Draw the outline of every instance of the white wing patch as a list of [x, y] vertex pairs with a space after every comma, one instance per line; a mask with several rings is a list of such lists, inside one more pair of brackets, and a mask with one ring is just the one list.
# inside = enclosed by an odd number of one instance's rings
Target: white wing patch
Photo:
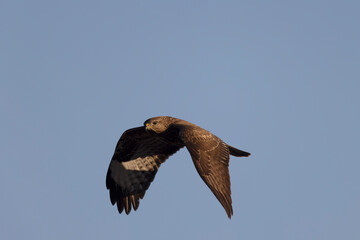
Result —
[[[111, 161], [110, 166], [111, 172], [111, 176], [115, 183], [128, 192], [141, 192], [145, 190], [143, 187], [145, 182], [151, 182], [154, 175], [157, 171], [161, 164], [158, 157], [156, 160], [152, 157], [146, 157], [144, 158], [139, 158], [132, 160], [124, 162], [120, 162], [115, 160]], [[145, 184], [146, 185], [150, 184]]]

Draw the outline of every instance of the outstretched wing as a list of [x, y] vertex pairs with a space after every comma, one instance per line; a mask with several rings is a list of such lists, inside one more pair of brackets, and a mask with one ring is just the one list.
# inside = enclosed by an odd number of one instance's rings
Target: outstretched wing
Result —
[[195, 125], [189, 125], [180, 127], [181, 130], [179, 134], [186, 147], [190, 153], [195, 166], [200, 176], [223, 206], [229, 218], [233, 215], [229, 172], [228, 168], [229, 164], [229, 148], [223, 141], [211, 133]]
[[142, 199], [146, 191], [154, 179], [156, 173], [161, 164], [171, 155], [178, 151], [182, 146], [176, 145], [156, 135], [151, 134], [145, 131], [144, 127], [139, 127], [125, 131], [118, 142], [107, 173], [106, 182], [107, 189], [109, 189], [111, 203], [114, 205], [116, 202], [119, 213], [121, 213], [125, 209], [126, 214], [129, 214], [131, 210], [131, 204], [135, 210], [137, 210], [139, 203], [139, 199]]

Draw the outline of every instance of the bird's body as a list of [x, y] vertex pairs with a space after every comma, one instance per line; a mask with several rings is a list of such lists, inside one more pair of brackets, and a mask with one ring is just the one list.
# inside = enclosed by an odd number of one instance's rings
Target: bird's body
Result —
[[220, 202], [224, 208], [229, 218], [233, 215], [230, 185], [230, 179], [228, 167], [230, 154], [238, 157], [251, 155], [250, 153], [237, 149], [228, 145], [210, 132], [184, 120], [165, 116], [151, 118], [145, 121], [144, 126], [130, 129], [124, 132], [120, 138], [117, 145], [108, 170], [106, 180], [106, 185], [109, 190], [111, 203], [117, 205], [120, 214], [124, 209], [127, 215], [131, 210], [131, 205], [136, 211], [139, 205], [139, 199], [143, 198], [146, 191], [152, 182], [159, 167], [166, 159], [184, 146], [188, 149], [198, 173]]

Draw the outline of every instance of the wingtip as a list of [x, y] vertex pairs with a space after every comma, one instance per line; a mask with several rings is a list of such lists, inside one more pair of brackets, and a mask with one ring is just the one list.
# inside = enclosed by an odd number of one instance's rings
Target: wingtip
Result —
[[230, 208], [227, 210], [226, 211], [227, 214], [229, 219], [231, 220], [231, 218], [233, 215], [233, 209], [231, 205], [230, 204]]

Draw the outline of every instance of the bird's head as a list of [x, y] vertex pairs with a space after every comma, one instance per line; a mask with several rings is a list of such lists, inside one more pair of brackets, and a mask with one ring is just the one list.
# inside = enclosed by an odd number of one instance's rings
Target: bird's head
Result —
[[173, 118], [171, 117], [165, 116], [161, 116], [159, 117], [154, 117], [149, 119], [144, 122], [144, 126], [147, 132], [148, 131], [152, 131], [158, 134], [163, 132], [167, 130], [172, 121]]

